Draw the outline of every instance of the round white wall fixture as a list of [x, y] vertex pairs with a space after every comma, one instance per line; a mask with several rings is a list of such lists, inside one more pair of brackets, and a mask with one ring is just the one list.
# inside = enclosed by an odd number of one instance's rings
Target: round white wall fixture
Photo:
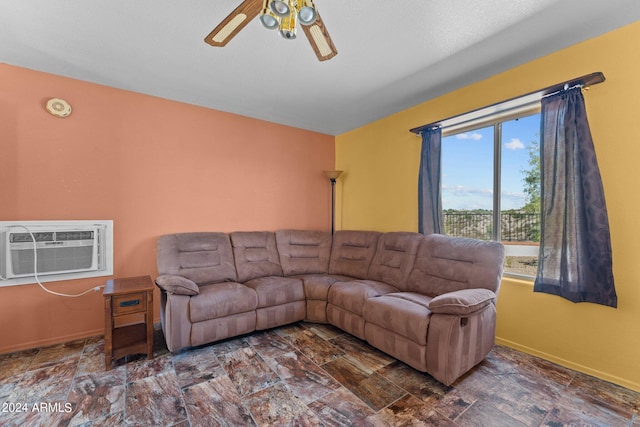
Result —
[[66, 101], [62, 99], [56, 98], [52, 98], [47, 101], [46, 106], [47, 111], [54, 116], [62, 118], [67, 117], [71, 114], [72, 110], [70, 104]]

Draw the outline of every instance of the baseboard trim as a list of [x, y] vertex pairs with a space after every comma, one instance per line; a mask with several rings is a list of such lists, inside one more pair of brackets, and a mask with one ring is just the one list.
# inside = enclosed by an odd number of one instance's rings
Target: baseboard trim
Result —
[[60, 344], [80, 339], [84, 339], [95, 336], [104, 335], [104, 328], [101, 328], [93, 330], [80, 332], [75, 334], [71, 334], [43, 340], [36, 340], [0, 348], [0, 354], [10, 353], [42, 347]]
[[496, 337], [496, 344], [508, 347], [558, 364], [565, 367], [621, 386], [634, 391], [640, 392], [640, 383], [635, 382], [601, 371], [555, 356], [520, 344], [512, 341]]

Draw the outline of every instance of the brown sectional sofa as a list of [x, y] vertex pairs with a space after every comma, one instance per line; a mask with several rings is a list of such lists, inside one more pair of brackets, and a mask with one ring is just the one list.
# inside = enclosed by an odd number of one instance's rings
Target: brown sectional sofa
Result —
[[504, 250], [501, 243], [407, 232], [337, 231], [333, 236], [328, 232], [297, 230], [280, 230], [275, 232], [214, 232], [184, 233], [161, 236], [158, 241], [158, 276], [155, 283], [161, 288], [161, 321], [168, 348], [173, 351], [303, 320], [331, 324], [449, 385], [483, 359], [495, 343], [495, 303], [503, 269]]

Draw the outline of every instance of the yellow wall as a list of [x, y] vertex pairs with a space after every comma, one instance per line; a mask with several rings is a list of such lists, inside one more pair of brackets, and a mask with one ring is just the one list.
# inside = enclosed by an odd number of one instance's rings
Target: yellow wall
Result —
[[558, 297], [532, 292], [532, 283], [504, 278], [498, 301], [498, 342], [540, 356], [567, 366], [640, 391], [640, 285], [637, 269], [640, 264], [640, 228], [636, 219], [640, 212], [640, 201], [637, 184], [640, 180], [640, 144], [637, 137], [640, 127], [640, 83], [637, 78], [640, 67], [640, 22], [625, 27], [536, 60], [336, 137], [336, 167], [345, 171], [338, 184], [337, 229], [417, 230], [417, 185], [420, 139], [407, 131], [411, 128], [501, 101], [576, 77], [598, 71], [605, 73], [606, 81], [589, 89], [585, 95], [588, 113], [604, 185], [611, 229], [614, 269], [619, 307], [614, 309], [587, 303], [574, 304]]

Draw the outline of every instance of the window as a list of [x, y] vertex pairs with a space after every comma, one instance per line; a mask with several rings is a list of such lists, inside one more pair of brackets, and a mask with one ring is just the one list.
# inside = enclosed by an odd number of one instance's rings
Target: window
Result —
[[540, 191], [539, 146], [540, 113], [529, 115], [488, 123], [456, 133], [444, 131], [442, 141], [442, 199], [444, 230], [447, 235], [502, 241], [506, 248], [505, 274], [536, 276], [540, 234]]

